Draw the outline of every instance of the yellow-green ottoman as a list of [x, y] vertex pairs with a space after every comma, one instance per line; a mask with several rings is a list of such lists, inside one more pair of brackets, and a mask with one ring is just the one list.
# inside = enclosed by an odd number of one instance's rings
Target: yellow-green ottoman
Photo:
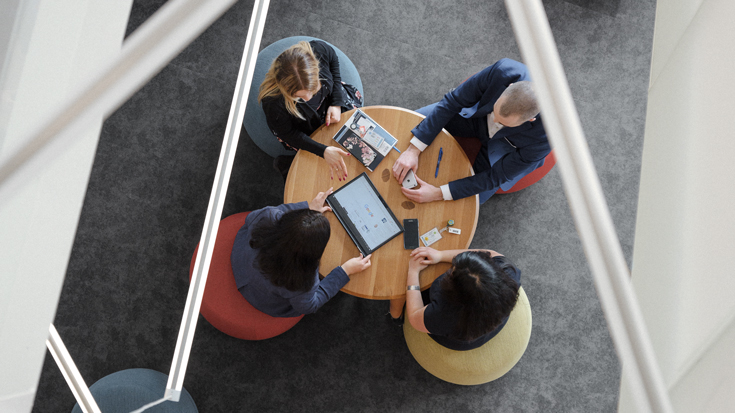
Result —
[[518, 300], [504, 328], [493, 338], [481, 347], [466, 351], [457, 351], [449, 349], [435, 342], [428, 334], [417, 331], [408, 322], [404, 322], [404, 335], [409, 349], [416, 360], [424, 369], [441, 380], [462, 385], [476, 385], [486, 383], [498, 379], [504, 375], [520, 360], [526, 349], [530, 338], [532, 325], [532, 313], [525, 291], [520, 287]]

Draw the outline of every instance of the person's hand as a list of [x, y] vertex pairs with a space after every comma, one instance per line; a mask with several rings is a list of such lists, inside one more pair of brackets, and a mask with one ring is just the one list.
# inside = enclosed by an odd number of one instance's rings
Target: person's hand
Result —
[[410, 255], [413, 258], [418, 258], [422, 264], [426, 264], [427, 265], [432, 264], [436, 264], [441, 262], [442, 255], [440, 251], [434, 249], [429, 247], [420, 247], [413, 250]]
[[333, 192], [333, 188], [329, 188], [326, 192], [319, 192], [313, 200], [308, 203], [309, 209], [322, 213], [329, 211], [332, 211], [330, 207], [326, 205], [326, 198]]
[[421, 151], [413, 145], [410, 145], [399, 157], [394, 164], [392, 168], [393, 174], [397, 181], [402, 184], [405, 177], [409, 170], [413, 170], [415, 175], [418, 166], [418, 158]]
[[370, 267], [371, 265], [371, 254], [364, 258], [362, 254], [359, 256], [351, 259], [347, 261], [341, 266], [348, 276], [358, 273]]
[[417, 273], [428, 267], [429, 264], [425, 262], [425, 261], [422, 256], [415, 255], [417, 256], [412, 256], [409, 262], [409, 272], [415, 271]]
[[330, 106], [327, 110], [325, 122], [327, 127], [328, 126], [333, 123], [337, 123], [340, 121], [341, 117], [341, 108], [338, 106]]
[[341, 181], [347, 177], [347, 170], [346, 165], [343, 158], [349, 156], [350, 154], [343, 150], [333, 146], [328, 146], [324, 152], [324, 158], [330, 168], [330, 176], [332, 180], [336, 174], [338, 178]]
[[401, 188], [401, 190], [406, 197], [414, 202], [423, 203], [443, 200], [443, 195], [441, 189], [435, 186], [429, 184], [422, 180], [416, 175], [416, 179], [420, 186], [418, 189], [413, 189]]

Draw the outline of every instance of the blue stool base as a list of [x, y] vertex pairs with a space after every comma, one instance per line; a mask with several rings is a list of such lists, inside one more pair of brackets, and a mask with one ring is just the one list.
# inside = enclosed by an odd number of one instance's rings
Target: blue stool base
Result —
[[[163, 398], [167, 382], [168, 376], [160, 372], [148, 369], [128, 369], [113, 373], [100, 379], [89, 388], [102, 413], [129, 413], [147, 404]], [[191, 395], [183, 388], [179, 402], [165, 401], [148, 409], [145, 413], [199, 413]], [[73, 407], [72, 413], [83, 413], [78, 404]]]

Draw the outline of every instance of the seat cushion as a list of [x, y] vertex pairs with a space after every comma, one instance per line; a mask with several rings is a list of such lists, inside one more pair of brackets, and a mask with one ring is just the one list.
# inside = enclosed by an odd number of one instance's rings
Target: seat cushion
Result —
[[[249, 211], [229, 216], [221, 221], [218, 232], [207, 281], [200, 310], [201, 314], [212, 326], [226, 334], [238, 338], [248, 340], [261, 340], [273, 337], [281, 334], [293, 327], [304, 316], [285, 318], [273, 317], [262, 312], [253, 307], [238, 291], [231, 265], [231, 253], [237, 233], [244, 223]], [[193, 271], [198, 250], [198, 245], [192, 257], [190, 268], [190, 280]]]
[[529, 341], [531, 333], [532, 318], [530, 306], [525, 292], [521, 286], [519, 293], [519, 297], [506, 325], [495, 337], [479, 348], [466, 351], [458, 351], [449, 349], [437, 343], [428, 334], [415, 330], [408, 322], [404, 323], [404, 334], [409, 350], [419, 364], [430, 373], [440, 379], [449, 382], [462, 385], [474, 385], [486, 383], [498, 379], [508, 372], [520, 359], [524, 353]]
[[[105, 413], [128, 413], [162, 398], [165, 392], [168, 376], [155, 370], [137, 368], [119, 371], [108, 375], [99, 380], [90, 387], [90, 391], [101, 411]], [[183, 388], [178, 402], [168, 401], [163, 402], [147, 409], [146, 413], [197, 413], [198, 410], [189, 392]], [[82, 413], [82, 410], [78, 404], [73, 407], [72, 413]]]
[[[243, 124], [252, 141], [262, 150], [272, 157], [283, 155], [292, 155], [296, 152], [285, 149], [272, 133], [266, 122], [265, 115], [257, 99], [260, 87], [270, 66], [277, 56], [293, 45], [301, 41], [318, 40], [314, 37], [302, 36], [295, 36], [279, 40], [264, 48], [258, 55], [246, 107]], [[336, 52], [340, 63], [340, 73], [343, 82], [354, 85], [365, 96], [364, 89], [358, 72], [352, 61], [340, 50], [330, 43]]]

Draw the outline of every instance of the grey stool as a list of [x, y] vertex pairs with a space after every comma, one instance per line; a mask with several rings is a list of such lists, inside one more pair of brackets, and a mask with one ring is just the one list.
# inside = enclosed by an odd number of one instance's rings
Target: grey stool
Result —
[[[279, 40], [263, 49], [258, 55], [250, 91], [248, 96], [247, 107], [244, 116], [243, 124], [252, 141], [262, 150], [272, 157], [276, 157], [280, 155], [295, 155], [294, 151], [285, 149], [273, 134], [267, 124], [263, 110], [257, 101], [260, 86], [264, 79], [266, 73], [277, 56], [290, 47], [298, 42], [316, 40], [312, 37], [302, 36], [295, 36]], [[364, 95], [364, 91], [359, 74], [353, 63], [341, 50], [330, 44], [336, 52], [340, 63], [340, 72], [342, 81], [353, 85]]]
[[[119, 371], [106, 376], [99, 380], [90, 387], [90, 391], [99, 407], [103, 413], [128, 413], [164, 397], [168, 376], [158, 371], [137, 368]], [[167, 401], [149, 408], [146, 413], [198, 413], [198, 410], [191, 396], [186, 389], [182, 389], [179, 402]], [[73, 407], [72, 413], [83, 413], [78, 404]]]

